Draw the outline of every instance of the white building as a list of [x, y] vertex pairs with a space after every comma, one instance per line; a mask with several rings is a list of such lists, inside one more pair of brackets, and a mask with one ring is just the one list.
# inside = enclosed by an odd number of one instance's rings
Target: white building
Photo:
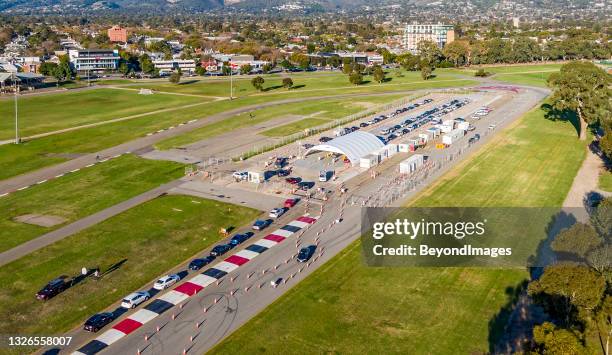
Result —
[[435, 24], [413, 24], [405, 26], [404, 31], [403, 44], [404, 48], [412, 52], [416, 52], [420, 42], [428, 40], [434, 42], [439, 48], [443, 48], [446, 44], [454, 41], [454, 29], [452, 25]]
[[193, 60], [171, 59], [173, 60], [154, 60], [153, 63], [156, 69], [158, 69], [161, 74], [174, 72], [179, 69], [184, 73], [194, 73], [196, 68], [196, 62]]
[[85, 49], [81, 50], [69, 50], [68, 54], [69, 56], [70, 62], [77, 71], [97, 71], [116, 70], [118, 67], [120, 58], [118, 50], [102, 49]]

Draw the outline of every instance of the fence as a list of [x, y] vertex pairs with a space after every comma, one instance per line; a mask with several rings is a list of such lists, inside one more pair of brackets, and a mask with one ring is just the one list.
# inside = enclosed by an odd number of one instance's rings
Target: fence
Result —
[[275, 149], [297, 141], [320, 133], [343, 125], [379, 112], [385, 111], [403, 106], [414, 100], [427, 95], [425, 94], [420, 94], [402, 98], [391, 103], [390, 103], [377, 106], [333, 121], [325, 125], [309, 129], [304, 132], [296, 133], [283, 138], [281, 141], [258, 147], [247, 152], [238, 157], [231, 158], [235, 161], [248, 159], [252, 157]]

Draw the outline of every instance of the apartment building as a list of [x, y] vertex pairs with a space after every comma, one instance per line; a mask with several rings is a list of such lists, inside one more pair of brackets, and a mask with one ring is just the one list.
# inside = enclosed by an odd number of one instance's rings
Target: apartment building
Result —
[[432, 41], [438, 45], [438, 47], [443, 48], [446, 44], [454, 41], [454, 29], [452, 25], [436, 24], [411, 24], [405, 26], [404, 30], [403, 43], [402, 42], [404, 48], [414, 53], [416, 53], [419, 42], [426, 40]]

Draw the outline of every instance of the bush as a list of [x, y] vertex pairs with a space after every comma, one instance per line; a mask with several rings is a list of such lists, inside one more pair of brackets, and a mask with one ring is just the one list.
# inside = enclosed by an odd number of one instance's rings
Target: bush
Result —
[[486, 77], [492, 74], [488, 72], [487, 72], [482, 68], [480, 68], [475, 74], [476, 77]]

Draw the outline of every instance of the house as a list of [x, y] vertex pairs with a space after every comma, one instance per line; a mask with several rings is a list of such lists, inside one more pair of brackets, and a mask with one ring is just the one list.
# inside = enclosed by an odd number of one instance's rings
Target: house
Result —
[[199, 64], [208, 72], [215, 72], [219, 70], [220, 70], [220, 66], [218, 65], [216, 61], [212, 60], [204, 60]]

